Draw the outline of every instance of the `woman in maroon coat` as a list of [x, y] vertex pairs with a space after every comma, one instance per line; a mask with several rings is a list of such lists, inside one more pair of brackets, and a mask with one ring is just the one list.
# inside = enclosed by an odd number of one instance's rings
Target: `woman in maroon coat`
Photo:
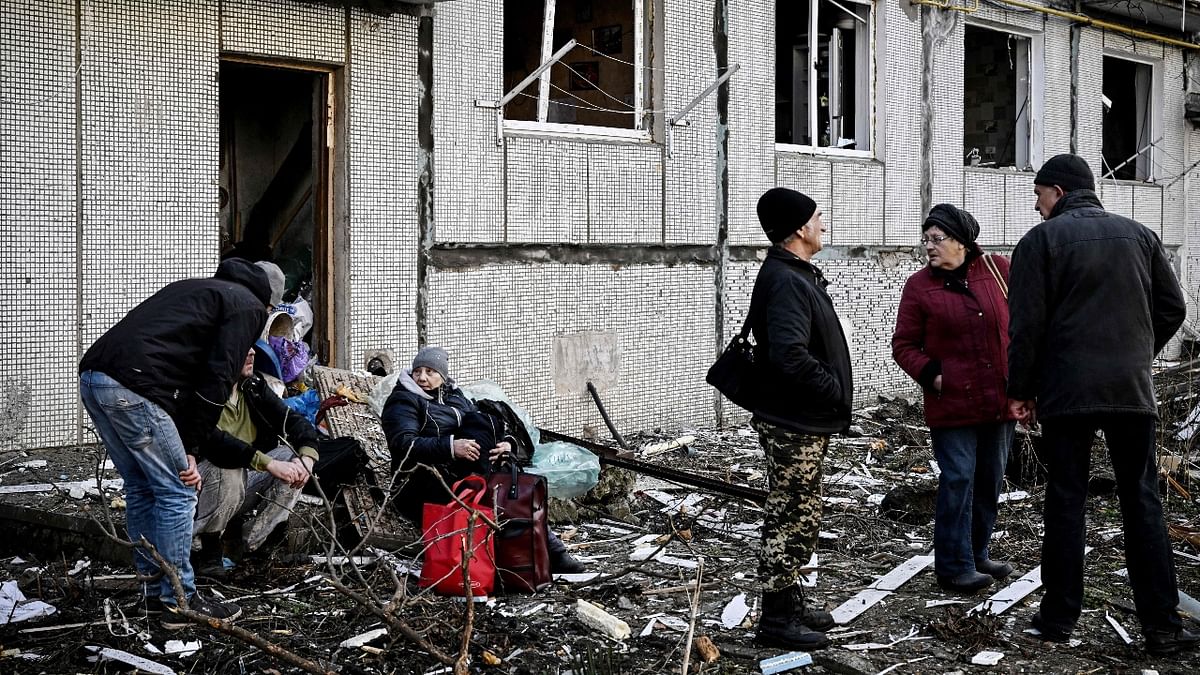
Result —
[[988, 546], [997, 514], [997, 504], [1015, 424], [1008, 411], [1006, 394], [1008, 331], [1007, 277], [1010, 263], [1005, 258], [987, 255], [975, 244], [980, 228], [971, 214], [946, 203], [933, 207], [923, 225], [922, 243], [930, 264], [909, 278], [902, 293], [892, 345], [894, 360], [923, 388], [926, 422], [930, 428], [934, 454], [941, 470], [934, 527], [935, 571], [942, 588], [972, 594], [1013, 573], [1009, 563], [990, 559]]

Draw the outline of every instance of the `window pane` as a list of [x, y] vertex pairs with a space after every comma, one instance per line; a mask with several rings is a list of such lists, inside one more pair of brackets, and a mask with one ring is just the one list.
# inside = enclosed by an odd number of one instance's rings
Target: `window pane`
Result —
[[[546, 0], [554, 3], [553, 52], [572, 38], [580, 44], [551, 68], [549, 99], [546, 121], [584, 125], [634, 128], [635, 61], [635, 17], [632, 0]], [[505, 63], [505, 92], [509, 91], [540, 64], [543, 56], [541, 48], [544, 19], [544, 4], [535, 0], [505, 0]], [[509, 103], [505, 110], [506, 120], [537, 120], [538, 83], [534, 82]]]
[[776, 142], [782, 143], [810, 145], [808, 100], [809, 96], [808, 62], [809, 0], [776, 0], [776, 52], [775, 109]]
[[965, 30], [964, 73], [964, 163], [968, 165], [1001, 167], [1016, 166], [1023, 169], [1028, 167], [1029, 159], [1031, 101], [1028, 70], [1029, 40], [1003, 32], [968, 25]]
[[837, 4], [825, 0], [820, 2], [818, 11], [817, 116], [817, 135], [820, 146], [854, 149], [869, 149], [870, 127], [869, 107], [870, 41], [870, 6], [855, 4], [849, 0], [839, 0]]
[[1102, 149], [1105, 174], [1115, 169], [1112, 177], [1129, 180], [1147, 180], [1150, 175], [1150, 150], [1139, 153], [1151, 143], [1152, 81], [1153, 68], [1149, 65], [1106, 56], [1104, 60], [1103, 81], [1103, 93], [1110, 103], [1105, 103]]

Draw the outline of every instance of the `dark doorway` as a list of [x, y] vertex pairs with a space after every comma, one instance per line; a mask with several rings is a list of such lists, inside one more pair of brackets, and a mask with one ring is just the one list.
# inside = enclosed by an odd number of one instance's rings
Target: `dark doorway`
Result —
[[285, 301], [309, 304], [313, 318], [311, 329], [301, 336], [322, 364], [333, 360], [332, 304], [330, 294], [333, 266], [330, 242], [330, 155], [327, 134], [330, 116], [331, 72], [223, 60], [220, 67], [221, 197], [221, 257], [237, 255], [254, 261], [264, 260], [276, 263], [285, 273]]

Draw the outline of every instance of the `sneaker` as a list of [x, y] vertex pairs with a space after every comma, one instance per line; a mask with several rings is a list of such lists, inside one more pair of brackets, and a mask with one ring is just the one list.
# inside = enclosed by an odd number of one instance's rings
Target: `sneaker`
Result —
[[550, 555], [550, 564], [551, 572], [555, 574], [571, 574], [584, 572], [586, 568], [584, 564], [564, 549]]
[[976, 561], [976, 570], [980, 573], [991, 576], [994, 580], [999, 581], [1004, 579], [1013, 573], [1014, 569], [1011, 564], [1003, 561], [990, 560]]
[[942, 589], [967, 594], [973, 594], [992, 585], [994, 579], [990, 576], [976, 571], [969, 571], [954, 577], [945, 577], [939, 576], [937, 580], [938, 584]]
[[1200, 644], [1200, 635], [1182, 628], [1177, 630], [1144, 630], [1145, 646], [1147, 653], [1157, 655], [1166, 655], [1182, 650], [1192, 649]]
[[1058, 643], [1064, 643], [1068, 642], [1071, 630], [1052, 625], [1042, 619], [1040, 611], [1031, 618], [1031, 623], [1032, 627], [1039, 631], [1041, 639], [1044, 641]]
[[[242, 610], [239, 606], [231, 602], [224, 602], [206, 598], [197, 593], [189, 599], [189, 606], [191, 610], [212, 618], [225, 621], [232, 621], [241, 616]], [[183, 629], [194, 622], [176, 611], [175, 605], [164, 603], [163, 610], [160, 616], [160, 624], [164, 629], [173, 630]]]

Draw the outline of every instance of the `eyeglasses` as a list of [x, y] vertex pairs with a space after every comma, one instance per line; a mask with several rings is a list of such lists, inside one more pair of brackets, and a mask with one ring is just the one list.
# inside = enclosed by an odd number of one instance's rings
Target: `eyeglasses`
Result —
[[922, 245], [931, 244], [938, 245], [951, 237], [944, 235], [933, 235], [931, 236], [923, 237], [919, 240]]

